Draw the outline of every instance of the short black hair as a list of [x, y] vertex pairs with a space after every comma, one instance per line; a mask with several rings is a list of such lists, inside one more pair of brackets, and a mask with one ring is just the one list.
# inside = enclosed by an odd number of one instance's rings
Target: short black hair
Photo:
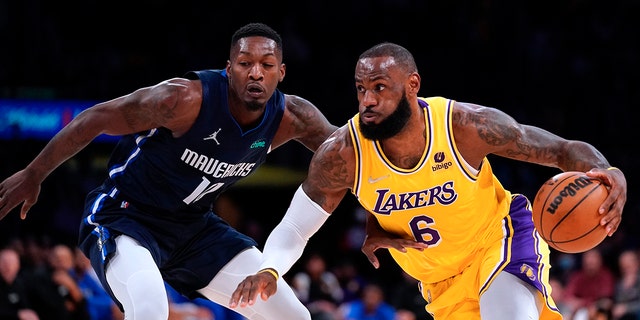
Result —
[[385, 57], [387, 56], [395, 58], [398, 64], [403, 66], [410, 72], [418, 72], [414, 57], [407, 49], [397, 44], [389, 42], [383, 42], [372, 47], [364, 52], [359, 56], [359, 60], [365, 58]]
[[276, 42], [277, 48], [279, 50], [282, 52], [283, 45], [281, 36], [273, 29], [267, 25], [263, 23], [250, 23], [245, 25], [240, 28], [232, 35], [231, 42], [231, 49], [235, 46], [240, 39], [248, 37], [257, 36], [265, 37], [270, 39]]

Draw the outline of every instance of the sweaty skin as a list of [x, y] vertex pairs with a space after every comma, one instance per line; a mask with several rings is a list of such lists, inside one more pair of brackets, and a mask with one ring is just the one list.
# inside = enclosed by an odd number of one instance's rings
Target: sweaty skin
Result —
[[[202, 87], [199, 80], [190, 80], [183, 78], [172, 78], [151, 86], [138, 89], [127, 95], [97, 104], [83, 111], [58, 133], [52, 139], [39, 154], [27, 167], [0, 183], [0, 219], [4, 218], [11, 210], [22, 203], [20, 211], [21, 219], [25, 219], [30, 208], [36, 203], [40, 190], [40, 185], [51, 172], [85, 147], [100, 134], [105, 134], [117, 136], [130, 134], [160, 127], [170, 129], [174, 137], [180, 137], [192, 126], [199, 112], [202, 101]], [[229, 108], [238, 123], [244, 127], [251, 127], [258, 123], [264, 111], [264, 105], [285, 75], [285, 65], [280, 62], [281, 54], [273, 40], [262, 37], [248, 37], [239, 41], [238, 45], [231, 49], [234, 59], [227, 62], [227, 70], [230, 80]], [[315, 150], [336, 127], [329, 123], [317, 108], [304, 98], [294, 95], [285, 95], [285, 112], [272, 144], [272, 150], [292, 139], [304, 144], [309, 150]]]
[[[566, 171], [581, 171], [592, 177], [600, 179], [609, 187], [609, 195], [600, 206], [601, 222], [610, 236], [618, 229], [626, 197], [627, 184], [624, 174], [618, 169], [608, 170], [611, 166], [604, 156], [591, 145], [585, 142], [565, 139], [538, 127], [518, 123], [509, 115], [497, 109], [471, 103], [455, 102], [453, 106], [452, 126], [457, 147], [464, 160], [472, 167], [478, 170], [487, 155], [492, 154], [511, 159], [557, 168]], [[363, 57], [356, 64], [355, 77], [361, 125], [381, 125], [397, 108], [403, 96], [409, 101], [411, 113], [404, 126], [396, 135], [378, 141], [385, 155], [393, 165], [405, 169], [414, 168], [424, 152], [425, 140], [425, 125], [423, 111], [418, 102], [421, 78], [416, 70], [389, 56]], [[354, 183], [356, 169], [355, 150], [346, 124], [332, 134], [320, 147], [312, 158], [307, 177], [302, 184], [302, 188], [308, 197], [328, 213], [333, 212]], [[426, 245], [382, 230], [371, 214], [367, 214], [367, 236], [361, 249], [375, 268], [380, 266], [374, 251], [381, 248], [391, 248], [404, 252], [409, 248], [424, 250]], [[230, 307], [253, 305], [258, 295], [265, 300], [276, 291], [274, 277], [264, 273], [248, 277], [239, 284], [230, 301]]]

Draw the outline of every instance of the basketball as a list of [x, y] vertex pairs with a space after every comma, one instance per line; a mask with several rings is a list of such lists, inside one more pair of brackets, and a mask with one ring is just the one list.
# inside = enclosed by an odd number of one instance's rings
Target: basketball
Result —
[[598, 209], [608, 194], [608, 189], [600, 180], [588, 177], [584, 172], [570, 171], [555, 175], [545, 182], [538, 191], [533, 201], [533, 222], [540, 235], [548, 244], [552, 248], [565, 253], [580, 253], [593, 248], [603, 241], [607, 235], [605, 227], [600, 225], [600, 220], [602, 216], [598, 213]]

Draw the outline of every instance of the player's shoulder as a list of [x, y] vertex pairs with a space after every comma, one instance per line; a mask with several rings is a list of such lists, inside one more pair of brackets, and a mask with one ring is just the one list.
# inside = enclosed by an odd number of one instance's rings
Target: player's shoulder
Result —
[[225, 69], [205, 69], [201, 70], [194, 70], [186, 72], [182, 77], [191, 80], [204, 80], [209, 81], [213, 80], [222, 81], [227, 81], [227, 74]]
[[352, 156], [354, 153], [354, 146], [348, 126], [349, 125], [344, 125], [334, 131], [323, 143], [320, 147], [319, 151], [322, 150], [329, 153], [331, 156], [334, 153], [339, 154], [343, 158]]
[[296, 95], [284, 94], [284, 118], [292, 122], [305, 127], [315, 127], [320, 125], [324, 126], [328, 123], [318, 108], [308, 100], [302, 97]]
[[285, 103], [285, 109], [295, 113], [298, 113], [310, 108], [315, 108], [315, 106], [308, 100], [304, 98], [297, 95], [287, 94], [283, 94]]
[[201, 80], [193, 80], [182, 77], [174, 77], [161, 82], [158, 86], [163, 87], [166, 92], [170, 92], [176, 95], [176, 98], [180, 100], [191, 100], [196, 99], [199, 101], [201, 98], [203, 89]]
[[429, 96], [425, 97], [418, 97], [418, 99], [422, 100], [429, 103], [443, 103], [447, 102], [452, 99], [450, 99], [442, 96]]
[[432, 112], [437, 112], [435, 113], [443, 114], [455, 109], [455, 105], [458, 103], [454, 100], [443, 96], [428, 96], [426, 97], [417, 97], [421, 105], [426, 108]]
[[161, 83], [161, 84], [168, 85], [177, 85], [186, 88], [196, 85], [202, 82], [198, 79], [190, 79], [183, 77], [174, 77], [166, 80]]

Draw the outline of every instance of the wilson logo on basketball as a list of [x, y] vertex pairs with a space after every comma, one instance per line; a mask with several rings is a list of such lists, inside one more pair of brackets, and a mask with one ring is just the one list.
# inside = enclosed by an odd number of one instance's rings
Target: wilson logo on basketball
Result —
[[546, 209], [547, 212], [554, 214], [563, 201], [564, 198], [571, 197], [575, 196], [579, 190], [589, 185], [593, 184], [593, 181], [586, 177], [582, 176], [575, 179], [564, 188], [558, 192], [557, 196], [555, 197]]
[[602, 217], [598, 211], [601, 205], [608, 195], [608, 189], [601, 180], [588, 176], [585, 172], [573, 171], [568, 171], [553, 176], [542, 185], [535, 196], [532, 208], [532, 216], [535, 227], [539, 234], [548, 244], [551, 248], [568, 253], [577, 253], [586, 251], [596, 246], [606, 238], [608, 233], [606, 228], [601, 223]]

